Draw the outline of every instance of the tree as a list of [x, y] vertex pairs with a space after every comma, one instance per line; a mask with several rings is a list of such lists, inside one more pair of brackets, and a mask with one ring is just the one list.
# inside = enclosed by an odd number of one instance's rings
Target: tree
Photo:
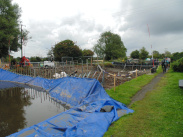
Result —
[[170, 54], [172, 53], [166, 50], [165, 53], [165, 57], [171, 57], [172, 55]]
[[30, 58], [30, 62], [40, 62], [42, 59], [41, 58], [36, 56], [37, 57], [32, 57]]
[[180, 52], [176, 52], [172, 54], [172, 59], [171, 57], [172, 61], [175, 61], [183, 57], [183, 52], [178, 53]]
[[82, 52], [83, 56], [93, 56], [94, 54], [94, 52], [93, 51], [88, 49], [84, 49]]
[[27, 35], [28, 31], [22, 31], [22, 35], [21, 36], [21, 31], [19, 30], [19, 26], [18, 22], [21, 15], [20, 13], [21, 11], [18, 5], [16, 4], [12, 4], [12, 0], [0, 0], [0, 36], [0, 58], [8, 55], [8, 50], [10, 45], [10, 50], [15, 52], [18, 51], [19, 48], [21, 48], [21, 44], [19, 42], [19, 37], [21, 40], [24, 36], [24, 40], [28, 39], [27, 38]]
[[147, 58], [149, 53], [145, 48], [146, 47], [142, 47], [140, 50], [140, 55], [139, 53], [140, 59], [146, 59]]
[[106, 60], [115, 59], [121, 57], [122, 57], [122, 58], [126, 56], [126, 52], [127, 50], [124, 45], [119, 35], [118, 34], [114, 34], [109, 31], [107, 32], [105, 32], [101, 34], [100, 38], [97, 43], [93, 48], [95, 53], [98, 55], [96, 56], [101, 56], [105, 57]]
[[57, 61], [61, 61], [61, 58], [65, 56], [73, 57], [77, 57], [82, 56], [82, 50], [76, 45], [75, 45], [73, 41], [69, 40], [65, 40], [63, 41], [59, 42], [61, 43], [57, 43], [53, 49], [54, 59]]
[[160, 53], [158, 51], [154, 50], [153, 53], [153, 58], [160, 58]]
[[52, 60], [54, 55], [53, 51], [54, 49], [52, 46], [51, 48], [48, 52], [47, 54], [47, 58], [50, 60]]
[[130, 58], [134, 58], [138, 59], [139, 57], [139, 51], [137, 50], [133, 51], [132, 51], [130, 55], [132, 57]]

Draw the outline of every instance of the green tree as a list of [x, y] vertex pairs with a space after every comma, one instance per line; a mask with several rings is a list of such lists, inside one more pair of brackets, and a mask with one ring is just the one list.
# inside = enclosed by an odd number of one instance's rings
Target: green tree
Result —
[[176, 52], [172, 54], [172, 59], [171, 57], [172, 61], [175, 61], [183, 57], [183, 52], [178, 53], [180, 52]]
[[37, 57], [32, 57], [30, 58], [30, 62], [39, 62], [43, 60], [41, 58], [36, 56]]
[[83, 56], [93, 56], [94, 54], [94, 52], [93, 51], [88, 49], [84, 49], [82, 52]]
[[160, 53], [158, 51], [154, 50], [153, 53], [153, 58], [160, 58]]
[[21, 16], [21, 11], [18, 5], [16, 4], [12, 4], [12, 0], [0, 0], [0, 58], [8, 55], [8, 50], [10, 45], [10, 50], [15, 52], [18, 51], [19, 48], [21, 48], [21, 45], [19, 39], [20, 39], [24, 37], [24, 40], [28, 39], [27, 38], [28, 31], [22, 31], [22, 34], [19, 28], [19, 24], [18, 24], [20, 16]]
[[140, 54], [139, 55], [140, 59], [146, 59], [147, 58], [149, 53], [145, 48], [146, 47], [142, 47], [140, 50]]
[[139, 51], [137, 50], [133, 51], [132, 51], [130, 55], [132, 59], [133, 58], [139, 59]]
[[171, 57], [172, 55], [170, 54], [172, 53], [166, 50], [165, 53], [165, 57]]
[[77, 57], [82, 56], [82, 50], [76, 45], [75, 45], [73, 41], [69, 40], [65, 40], [63, 41], [59, 42], [61, 43], [57, 43], [53, 49], [54, 59], [57, 61], [61, 61], [61, 58], [65, 56], [73, 57]]
[[16, 59], [17, 62], [20, 62], [21, 60], [20, 56], [19, 58], [18, 56]]
[[126, 56], [126, 52], [127, 50], [124, 45], [122, 41], [120, 36], [118, 34], [114, 34], [109, 31], [107, 32], [102, 33], [96, 45], [93, 47], [94, 51], [97, 55], [97, 56], [101, 56], [105, 57], [106, 60], [115, 59], [121, 57], [122, 57], [122, 58]]
[[162, 59], [165, 58], [165, 54], [163, 53], [161, 54], [160, 55], [161, 60]]

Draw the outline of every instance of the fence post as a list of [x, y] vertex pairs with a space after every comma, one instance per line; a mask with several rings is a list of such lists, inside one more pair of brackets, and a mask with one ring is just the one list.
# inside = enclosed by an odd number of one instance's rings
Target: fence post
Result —
[[114, 90], [115, 92], [116, 80], [116, 74], [114, 74]]
[[52, 70], [50, 68], [50, 80], [51, 78], [51, 74]]
[[31, 75], [31, 66], [30, 68], [30, 77]]
[[36, 77], [36, 69], [34, 69], [34, 77]]
[[73, 70], [75, 73], [75, 65], [73, 60]]
[[21, 68], [21, 75], [22, 73], [22, 66]]
[[102, 82], [103, 88], [104, 86], [105, 74], [104, 70], [103, 72]]
[[71, 62], [70, 60], [69, 69], [69, 76], [71, 73]]
[[82, 61], [82, 76], [83, 74], [83, 59]]

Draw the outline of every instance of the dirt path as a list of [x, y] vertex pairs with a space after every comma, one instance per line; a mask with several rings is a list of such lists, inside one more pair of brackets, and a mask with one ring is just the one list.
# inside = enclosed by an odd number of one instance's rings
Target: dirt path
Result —
[[139, 91], [138, 92], [136, 95], [132, 97], [132, 101], [131, 102], [128, 106], [129, 107], [131, 107], [132, 104], [137, 101], [142, 100], [145, 96], [146, 93], [153, 90], [154, 88], [161, 78], [162, 76], [163, 78], [164, 73], [161, 73], [157, 75], [150, 83], [145, 86]]

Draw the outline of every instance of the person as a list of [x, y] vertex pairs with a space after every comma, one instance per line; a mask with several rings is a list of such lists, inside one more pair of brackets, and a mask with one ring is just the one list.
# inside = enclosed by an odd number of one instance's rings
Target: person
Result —
[[164, 58], [162, 61], [162, 65], [163, 73], [166, 72], [166, 62]]

